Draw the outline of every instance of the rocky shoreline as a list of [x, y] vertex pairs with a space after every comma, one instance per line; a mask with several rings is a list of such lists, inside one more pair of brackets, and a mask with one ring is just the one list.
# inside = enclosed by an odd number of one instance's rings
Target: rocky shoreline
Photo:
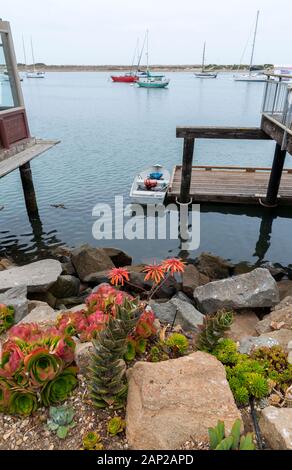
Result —
[[[217, 420], [224, 420], [228, 430], [237, 417], [241, 420], [246, 431], [252, 430], [249, 406], [237, 407], [228, 384], [224, 367], [214, 356], [194, 349], [188, 355], [155, 363], [134, 360], [128, 371], [128, 400], [126, 410], [95, 410], [91, 407], [86, 383], [86, 375], [92, 349], [92, 342], [81, 342], [76, 338], [75, 360], [79, 368], [80, 384], [68, 401], [76, 410], [78, 422], [66, 440], [60, 441], [44, 427], [48, 410], [41, 408], [28, 418], [0, 414], [0, 449], [50, 449], [81, 448], [82, 436], [91, 430], [98, 430], [103, 438], [105, 449], [208, 449], [208, 428], [216, 424]], [[149, 303], [155, 315], [159, 331], [164, 331], [168, 328], [185, 334], [193, 345], [207, 316], [226, 308], [234, 311], [234, 319], [226, 336], [237, 344], [238, 353], [248, 355], [260, 347], [280, 346], [288, 357], [288, 362], [292, 365], [292, 270], [278, 265], [266, 264], [255, 269], [243, 264], [235, 265], [210, 253], [202, 253], [198, 258], [187, 263], [181, 276], [168, 279]], [[133, 295], [145, 296], [152, 284], [145, 280], [144, 265], [133, 265], [131, 257], [121, 250], [113, 248], [94, 248], [86, 244], [75, 249], [60, 247], [55, 250], [51, 259], [41, 260], [22, 267], [15, 266], [6, 259], [0, 259], [0, 304], [12, 305], [15, 309], [15, 322], [19, 324], [34, 322], [46, 327], [54, 325], [61, 313], [81, 310], [87, 297], [101, 285], [108, 282], [108, 271], [114, 268], [126, 268], [132, 282], [122, 288]], [[262, 437], [268, 448], [281, 449], [292, 449], [292, 409], [283, 397], [277, 401], [274, 391], [265, 399], [258, 402], [256, 406]], [[117, 415], [127, 419], [127, 431], [110, 439], [104, 432], [108, 419]], [[1, 335], [1, 342], [6, 340], [6, 332]]]

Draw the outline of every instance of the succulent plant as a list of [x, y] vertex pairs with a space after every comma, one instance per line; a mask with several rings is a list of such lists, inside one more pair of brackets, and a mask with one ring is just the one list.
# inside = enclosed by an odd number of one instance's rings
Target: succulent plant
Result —
[[84, 450], [103, 450], [104, 447], [103, 446], [101, 438], [99, 434], [93, 431], [89, 432], [83, 437], [83, 446]]
[[126, 423], [121, 417], [117, 416], [110, 419], [110, 420], [107, 427], [108, 432], [111, 436], [115, 436], [117, 434], [121, 432], [125, 429], [126, 425]]
[[76, 424], [73, 419], [75, 413], [72, 407], [68, 406], [61, 406], [55, 407], [51, 406], [49, 412], [49, 417], [47, 421], [47, 425], [50, 431], [56, 432], [57, 436], [61, 439], [65, 439], [68, 433], [69, 429], [73, 428]]
[[94, 348], [94, 352], [92, 356], [92, 363], [90, 369], [90, 383], [89, 387], [93, 404], [98, 408], [103, 408], [111, 405], [115, 408], [119, 408], [123, 406], [127, 391], [127, 384], [125, 376], [125, 369], [121, 361], [126, 352], [127, 342], [127, 338], [135, 325], [139, 314], [139, 308], [140, 304], [139, 300], [131, 300], [124, 298], [122, 305], [115, 305], [116, 312], [115, 317], [110, 316], [105, 328], [99, 332], [97, 339], [93, 341]]
[[208, 429], [210, 449], [213, 450], [255, 450], [255, 446], [253, 442], [253, 434], [249, 433], [245, 436], [240, 436], [241, 421], [239, 419], [234, 422], [230, 435], [228, 436], [225, 435], [225, 426], [223, 421], [218, 421], [216, 427]]
[[178, 333], [173, 333], [166, 339], [166, 344], [176, 356], [184, 355], [187, 352], [189, 345], [188, 339], [182, 334]]
[[14, 323], [14, 317], [15, 311], [14, 307], [10, 305], [0, 304], [0, 334], [12, 327]]
[[27, 324], [14, 325], [9, 331], [8, 338], [3, 344], [0, 366], [0, 410], [12, 414], [28, 416], [40, 406], [54, 404], [65, 400], [77, 384], [77, 367], [73, 366], [75, 343], [71, 338], [65, 336], [55, 328], [42, 329], [38, 324]]
[[217, 345], [220, 339], [224, 337], [225, 332], [229, 329], [232, 323], [233, 319], [233, 312], [224, 310], [219, 310], [216, 314], [212, 315], [208, 315], [204, 316], [203, 324], [200, 328], [200, 332], [196, 344], [197, 349], [208, 352], [212, 352]]

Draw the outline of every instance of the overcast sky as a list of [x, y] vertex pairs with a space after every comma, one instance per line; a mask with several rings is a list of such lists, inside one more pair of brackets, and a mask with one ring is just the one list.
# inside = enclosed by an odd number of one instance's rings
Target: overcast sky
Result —
[[[255, 22], [256, 10], [260, 9], [259, 27], [255, 53], [255, 63], [273, 63], [292, 64], [291, 30], [292, 0], [145, 0], [144, 2], [132, 0], [1, 0], [0, 9], [0, 17], [11, 22], [18, 62], [23, 62], [22, 33], [25, 39], [28, 62], [31, 62], [30, 43], [30, 36], [33, 37], [36, 61], [51, 64], [127, 64], [131, 62], [136, 42], [139, 36], [141, 44], [146, 29], [149, 28], [149, 58], [151, 64], [192, 64], [201, 62], [203, 42], [207, 41], [206, 63], [239, 63], [242, 54]], [[243, 63], [248, 63], [251, 49], [251, 37]]]

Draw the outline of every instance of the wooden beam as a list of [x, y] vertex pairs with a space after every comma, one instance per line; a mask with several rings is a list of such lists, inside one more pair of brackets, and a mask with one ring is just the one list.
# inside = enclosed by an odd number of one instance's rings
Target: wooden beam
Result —
[[182, 126], [178, 126], [176, 129], [176, 138], [184, 138], [193, 139], [197, 138], [206, 139], [234, 139], [257, 140], [268, 140], [272, 138], [264, 132], [261, 128], [255, 127], [242, 128], [234, 127], [200, 126], [190, 126], [186, 127]]
[[192, 171], [192, 166], [194, 146], [194, 139], [185, 138], [184, 141], [183, 157], [181, 181], [179, 202], [184, 203], [188, 203], [190, 199], [190, 190]]
[[39, 218], [38, 209], [32, 174], [30, 165], [29, 161], [19, 168], [24, 195], [27, 212], [30, 219]]
[[267, 194], [265, 202], [268, 206], [273, 206], [277, 204], [278, 195], [285, 159], [286, 155], [286, 151], [281, 149], [281, 147], [277, 142], [274, 155], [273, 165], [268, 186]]
[[274, 117], [269, 115], [265, 113], [266, 114], [262, 114], [261, 127], [265, 133], [269, 135], [271, 139], [275, 140], [279, 145], [282, 145], [284, 134], [286, 130], [287, 132], [285, 146], [288, 153], [292, 155], [292, 131], [288, 129]]

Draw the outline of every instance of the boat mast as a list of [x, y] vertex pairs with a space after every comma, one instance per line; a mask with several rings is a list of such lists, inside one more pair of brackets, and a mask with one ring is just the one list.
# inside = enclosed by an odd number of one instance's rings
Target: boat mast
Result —
[[142, 57], [144, 49], [147, 36], [147, 32], [146, 31], [143, 43], [140, 54], [138, 54], [138, 57], [137, 70], [139, 70], [139, 68]]
[[22, 33], [22, 37], [23, 53], [24, 57], [25, 71], [27, 67], [26, 49], [25, 51], [25, 48], [24, 37]]
[[147, 63], [147, 75], [149, 72], [149, 46], [148, 33], [148, 29], [146, 32], [146, 47], [147, 51], [146, 49]]
[[253, 62], [253, 58], [254, 54], [255, 44], [257, 32], [258, 22], [259, 14], [259, 10], [257, 10], [256, 21], [254, 33], [254, 35], [252, 47], [251, 57], [249, 69], [249, 75], [251, 72]]
[[35, 61], [33, 47], [32, 37], [30, 38], [31, 42], [31, 50], [33, 62], [33, 69], [35, 73], [36, 70], [35, 65]]
[[204, 67], [205, 61], [205, 54], [206, 42], [204, 42], [203, 50], [202, 65], [202, 72], [204, 72], [204, 71], [205, 65]]

